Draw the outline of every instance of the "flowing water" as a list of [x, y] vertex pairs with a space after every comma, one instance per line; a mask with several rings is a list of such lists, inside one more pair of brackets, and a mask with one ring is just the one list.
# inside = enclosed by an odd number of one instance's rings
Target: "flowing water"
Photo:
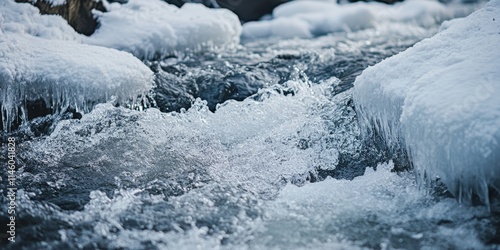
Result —
[[[432, 189], [419, 187], [403, 155], [390, 153], [377, 138], [363, 138], [351, 98], [354, 79], [367, 67], [403, 50], [436, 32], [437, 27], [424, 29], [417, 26], [395, 24], [388, 29], [371, 29], [348, 33], [340, 33], [309, 39], [243, 41], [241, 46], [233, 50], [176, 54], [161, 60], [146, 62], [155, 72], [157, 85], [149, 99], [154, 107], [138, 111], [106, 104], [97, 105], [92, 112], [82, 116], [62, 114], [37, 118], [8, 135], [17, 138], [18, 175], [16, 243], [8, 245], [7, 249], [307, 249], [350, 249], [367, 248], [384, 249], [457, 248], [465, 249], [498, 248], [500, 219], [482, 206], [462, 206], [439, 185]], [[0, 204], [7, 204], [7, 194], [3, 186]], [[6, 215], [8, 206], [1, 205], [0, 212]], [[7, 160], [5, 146], [0, 160]], [[6, 173], [2, 172], [1, 179], [7, 179]]]

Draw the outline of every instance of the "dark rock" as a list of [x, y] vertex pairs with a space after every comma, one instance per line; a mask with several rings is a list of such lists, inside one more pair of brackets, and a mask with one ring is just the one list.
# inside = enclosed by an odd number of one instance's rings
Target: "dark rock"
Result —
[[267, 14], [272, 13], [273, 9], [279, 5], [289, 1], [290, 0], [217, 0], [217, 2], [221, 7], [226, 8], [232, 11], [237, 14], [241, 21], [251, 21], [256, 20]]
[[271, 13], [274, 8], [283, 3], [290, 1], [291, 0], [164, 0], [169, 3], [173, 4], [179, 7], [188, 2], [193, 3], [200, 3], [212, 8], [219, 7], [225, 8], [230, 10], [237, 14], [241, 21], [250, 21], [257, 20], [263, 16]]
[[[214, 0], [162, 0], [170, 4], [172, 4], [178, 7], [182, 7], [185, 3], [197, 3], [202, 4], [210, 8], [217, 8], [218, 6], [217, 2]], [[116, 1], [118, 0], [113, 0]]]
[[43, 0], [38, 0], [34, 1], [30, 0], [16, 0], [16, 2], [25, 3], [29, 3], [33, 5], [39, 9], [41, 14], [53, 14], [62, 16], [66, 21], [67, 19], [69, 25], [74, 28], [77, 32], [88, 36], [92, 35], [95, 31], [98, 25], [98, 20], [92, 15], [92, 10], [98, 10], [104, 12], [106, 11], [103, 4], [101, 0], [67, 0], [65, 4], [62, 5], [52, 6], [50, 2]]
[[[388, 4], [392, 4], [394, 3], [404, 1], [402, 0], [373, 0], [376, 2], [380, 2]], [[350, 2], [357, 2], [361, 1], [368, 2], [371, 0], [347, 0]]]

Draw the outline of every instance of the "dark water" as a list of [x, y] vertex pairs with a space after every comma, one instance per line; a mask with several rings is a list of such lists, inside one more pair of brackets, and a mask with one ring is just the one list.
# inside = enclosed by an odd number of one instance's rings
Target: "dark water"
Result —
[[[7, 249], [201, 249], [220, 248], [235, 249], [368, 248], [383, 249], [456, 248], [473, 249], [498, 247], [500, 218], [483, 207], [465, 207], [459, 204], [442, 189], [424, 190], [416, 185], [411, 171], [395, 172], [409, 168], [406, 161], [391, 154], [374, 138], [362, 138], [350, 92], [355, 78], [367, 67], [407, 48], [436, 31], [416, 29], [396, 32], [365, 31], [335, 34], [308, 40], [277, 40], [243, 41], [243, 45], [232, 51], [182, 53], [160, 61], [146, 62], [156, 73], [157, 86], [149, 99], [156, 101], [155, 107], [140, 112], [103, 103], [82, 117], [66, 114], [38, 118], [11, 134], [17, 139], [18, 175], [16, 243], [7, 245]], [[3, 185], [0, 204], [7, 204], [7, 195]], [[1, 162], [6, 162], [6, 147], [2, 146]], [[8, 207], [1, 205], [0, 212], [6, 215]], [[7, 224], [5, 216], [0, 219], [3, 226]], [[3, 170], [1, 178], [8, 178]]]

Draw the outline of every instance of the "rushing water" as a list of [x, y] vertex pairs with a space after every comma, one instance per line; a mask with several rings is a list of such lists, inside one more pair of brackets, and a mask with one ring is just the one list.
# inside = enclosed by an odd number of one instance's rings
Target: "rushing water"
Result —
[[[8, 245], [8, 249], [263, 249], [312, 248], [316, 249], [399, 248], [460, 248], [473, 249], [498, 247], [500, 218], [481, 206], [463, 207], [440, 186], [430, 191], [417, 186], [411, 171], [393, 172], [408, 169], [404, 157], [389, 154], [376, 138], [364, 139], [358, 126], [350, 89], [356, 76], [365, 68], [403, 50], [435, 32], [437, 28], [425, 29], [409, 25], [400, 28], [397, 24], [391, 28], [329, 35], [311, 39], [243, 41], [241, 46], [235, 50], [177, 54], [163, 60], [146, 62], [156, 73], [157, 86], [150, 98], [156, 107], [137, 111], [102, 103], [79, 120], [65, 114], [38, 118], [12, 134], [18, 139], [19, 190], [17, 194], [17, 243]], [[0, 202], [7, 205], [5, 187]], [[8, 207], [1, 205], [0, 212], [5, 215]], [[6, 153], [0, 157], [4, 163]]]

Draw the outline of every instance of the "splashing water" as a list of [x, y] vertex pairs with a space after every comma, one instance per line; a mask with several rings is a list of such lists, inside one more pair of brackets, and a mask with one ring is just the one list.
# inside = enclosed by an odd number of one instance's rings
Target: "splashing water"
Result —
[[[495, 248], [498, 244], [500, 219], [485, 208], [463, 206], [438, 187], [432, 193], [419, 188], [412, 173], [390, 171], [401, 166], [378, 142], [363, 140], [352, 98], [352, 82], [365, 68], [403, 50], [436, 31], [437, 27], [425, 29], [407, 24], [396, 24], [383, 29], [334, 34], [311, 39], [245, 41], [239, 48], [221, 52], [180, 53], [173, 57], [147, 63], [156, 75], [155, 99], [158, 107], [140, 111], [100, 103], [80, 119], [57, 121], [50, 133], [20, 142], [18, 148], [20, 190], [18, 194], [18, 241], [7, 248], [126, 249], [269, 249], [396, 248]], [[7, 201], [6, 193], [1, 193], [0, 204]], [[6, 206], [0, 206], [1, 214], [6, 213]]]

